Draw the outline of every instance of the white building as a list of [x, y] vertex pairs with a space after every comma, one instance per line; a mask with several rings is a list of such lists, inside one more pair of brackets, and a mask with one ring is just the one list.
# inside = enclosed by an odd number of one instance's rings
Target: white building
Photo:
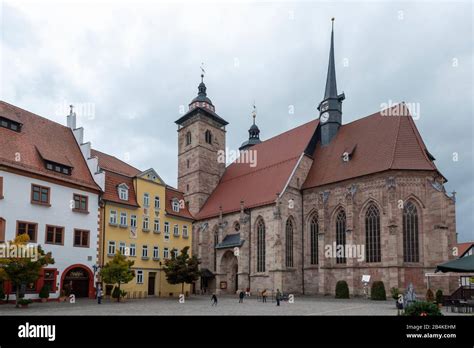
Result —
[[[103, 174], [95, 173], [97, 158], [90, 159], [90, 143], [83, 144], [83, 128], [75, 129], [75, 116], [72, 112], [68, 119], [69, 128], [9, 104], [0, 101], [0, 242], [13, 240], [17, 234], [28, 233], [32, 243], [40, 244], [46, 252], [51, 252], [56, 263], [45, 266], [37, 282], [24, 286], [25, 298], [37, 298], [42, 286], [47, 283], [50, 288], [50, 298], [60, 297], [60, 290], [71, 289], [76, 297], [94, 297], [94, 266], [97, 262], [98, 248], [98, 209], [100, 189], [95, 180], [100, 184], [103, 180]], [[1, 284], [11, 300], [15, 298], [15, 292], [10, 283]]]

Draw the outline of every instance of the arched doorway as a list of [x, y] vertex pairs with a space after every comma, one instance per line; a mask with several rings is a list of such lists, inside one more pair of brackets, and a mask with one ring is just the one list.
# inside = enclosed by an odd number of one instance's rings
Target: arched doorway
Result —
[[83, 297], [94, 298], [93, 275], [91, 271], [87, 266], [77, 264], [69, 267], [62, 273], [61, 280], [61, 290], [69, 291], [72, 294], [77, 298]]
[[226, 275], [222, 279], [227, 282], [227, 287], [224, 291], [228, 293], [233, 294], [238, 290], [238, 262], [237, 258], [232, 251], [229, 250], [224, 253], [221, 260], [221, 273], [223, 273]]

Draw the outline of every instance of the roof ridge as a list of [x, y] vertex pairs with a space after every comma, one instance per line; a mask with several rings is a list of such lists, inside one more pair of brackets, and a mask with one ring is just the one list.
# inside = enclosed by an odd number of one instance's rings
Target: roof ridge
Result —
[[[223, 181], [218, 182], [221, 183], [229, 182], [236, 179], [247, 176], [248, 175], [253, 175], [253, 174], [264, 170], [278, 165], [284, 163], [285, 163], [300, 157], [302, 155], [300, 154], [297, 156], [295, 156], [282, 161], [277, 162], [272, 164], [265, 167], [260, 168], [253, 171], [242, 174]], [[233, 165], [235, 163], [234, 161]]]
[[0, 100], [0, 104], [1, 103], [10, 108], [18, 109], [33, 116], [35, 116], [45, 120], [46, 121], [53, 123], [61, 127], [66, 129], [70, 129], [70, 128], [62, 124], [45, 117], [34, 113], [32, 112], [17, 106], [9, 103], [3, 100]]
[[399, 116], [398, 123], [397, 135], [396, 136], [392, 154], [391, 159], [389, 166], [390, 170], [392, 167], [394, 162], [396, 150], [398, 142], [400, 132], [401, 120], [401, 116]]
[[285, 134], [293, 131], [304, 126], [306, 126], [311, 123], [313, 122], [317, 122], [318, 120], [319, 119], [314, 119], [312, 120], [307, 122], [299, 125], [284, 132], [277, 134], [272, 137], [262, 141], [262, 142], [253, 146], [253, 147], [260, 146], [260, 145], [273, 139], [281, 136]]
[[426, 152], [427, 151], [427, 147], [426, 146], [421, 138], [421, 136], [418, 131], [416, 126], [414, 123], [413, 117], [410, 114], [409, 123], [411, 128], [415, 136], [417, 142], [422, 150], [423, 155], [430, 165], [431, 166], [435, 168], [433, 169], [437, 169], [433, 162], [430, 160]]

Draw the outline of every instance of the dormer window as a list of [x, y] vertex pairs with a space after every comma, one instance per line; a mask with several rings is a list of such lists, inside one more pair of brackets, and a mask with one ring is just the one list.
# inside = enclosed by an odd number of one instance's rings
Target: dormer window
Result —
[[22, 124], [18, 122], [8, 119], [4, 117], [0, 116], [0, 127], [6, 128], [12, 130], [16, 132], [21, 132], [21, 128]]
[[179, 212], [180, 208], [179, 203], [177, 200], [174, 200], [172, 203], [172, 208], [174, 212]]
[[65, 165], [59, 164], [49, 161], [45, 161], [45, 165], [46, 169], [59, 173], [67, 175], [71, 175], [72, 171], [72, 167], [67, 166]]
[[121, 184], [118, 187], [118, 191], [120, 201], [121, 200], [128, 201], [129, 187], [125, 184]]

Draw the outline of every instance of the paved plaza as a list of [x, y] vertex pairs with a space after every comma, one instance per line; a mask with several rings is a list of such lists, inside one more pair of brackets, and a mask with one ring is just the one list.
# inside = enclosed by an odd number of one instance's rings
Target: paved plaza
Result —
[[[0, 305], [0, 315], [129, 315], [350, 315], [365, 315], [372, 316], [376, 315], [389, 316], [397, 315], [397, 311], [393, 300], [381, 301], [373, 301], [365, 299], [351, 299], [345, 300], [328, 297], [296, 296], [293, 303], [282, 302], [280, 308], [270, 301], [264, 303], [257, 301], [256, 297], [245, 298], [244, 303], [240, 304], [237, 297], [220, 297], [217, 307], [211, 305], [210, 297], [204, 296], [193, 296], [186, 299], [184, 303], [179, 303], [177, 298], [151, 298], [138, 300], [127, 300], [121, 304], [105, 299], [100, 306], [95, 300], [79, 299], [74, 303], [60, 303], [56, 302], [40, 303], [34, 303], [25, 309], [16, 309], [13, 304], [6, 304]], [[449, 313], [443, 308], [443, 315], [458, 315], [455, 313]]]

